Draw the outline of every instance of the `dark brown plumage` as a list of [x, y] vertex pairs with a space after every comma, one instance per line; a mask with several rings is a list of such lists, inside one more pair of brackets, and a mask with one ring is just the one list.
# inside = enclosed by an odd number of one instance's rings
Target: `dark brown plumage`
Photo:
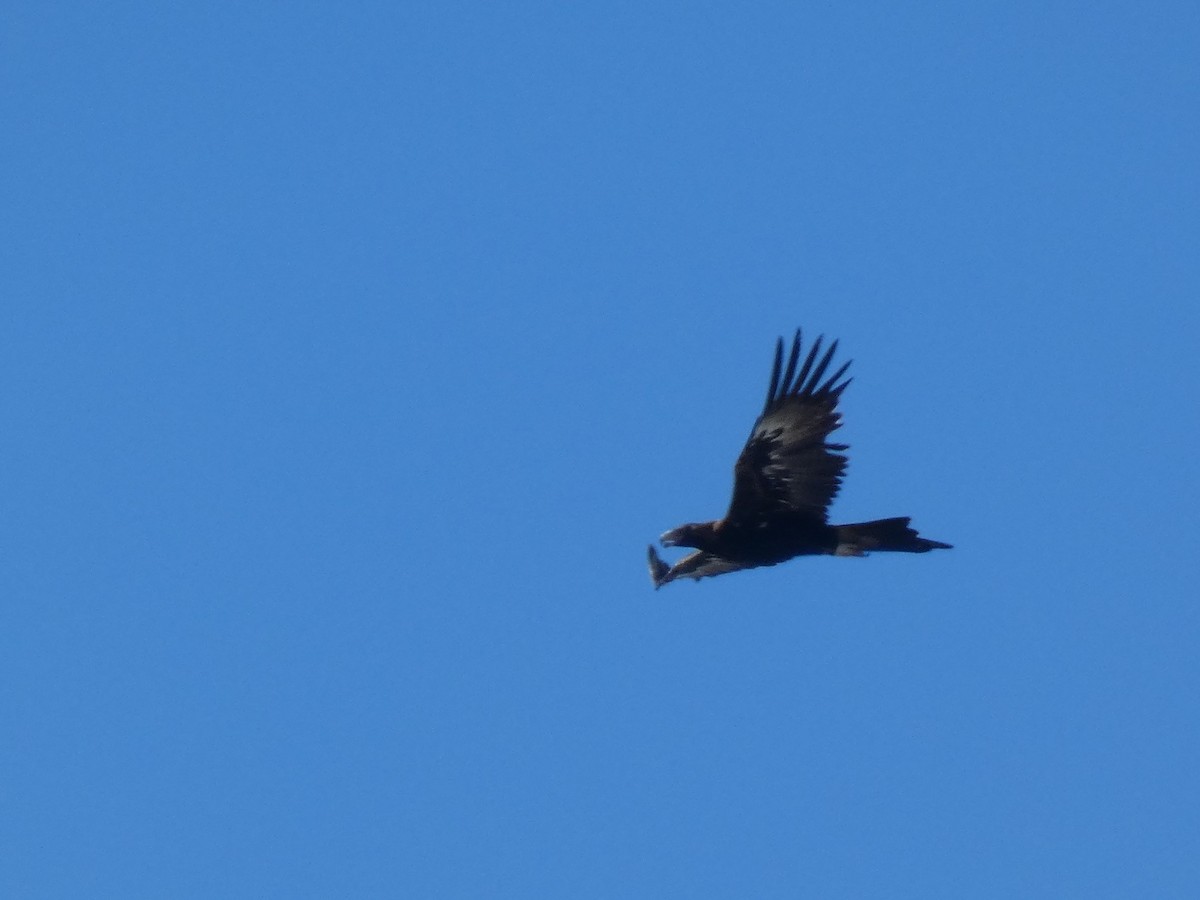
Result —
[[847, 460], [843, 453], [848, 445], [826, 442], [829, 435], [841, 425], [837, 401], [851, 379], [841, 380], [849, 367], [849, 361], [826, 377], [838, 345], [836, 340], [821, 354], [823, 338], [819, 336], [801, 363], [801, 333], [798, 328], [784, 369], [784, 341], [779, 338], [765, 404], [734, 467], [734, 488], [729, 510], [722, 520], [684, 525], [662, 534], [662, 545], [690, 547], [697, 551], [669, 566], [650, 545], [648, 553], [650, 572], [656, 588], [683, 576], [697, 579], [754, 567], [774, 565], [800, 555], [865, 556], [869, 551], [926, 552], [933, 549], [949, 549], [951, 545], [921, 537], [910, 526], [908, 516], [846, 525], [828, 524], [828, 508], [840, 487]]

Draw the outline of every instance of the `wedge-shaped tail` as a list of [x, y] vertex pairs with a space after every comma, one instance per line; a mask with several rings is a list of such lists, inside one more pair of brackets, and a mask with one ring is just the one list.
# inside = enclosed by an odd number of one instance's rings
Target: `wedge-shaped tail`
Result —
[[835, 526], [838, 542], [835, 554], [841, 556], [860, 556], [873, 551], [886, 551], [922, 553], [935, 549], [950, 549], [952, 545], [922, 537], [909, 526], [910, 517], [896, 517], [861, 523]]

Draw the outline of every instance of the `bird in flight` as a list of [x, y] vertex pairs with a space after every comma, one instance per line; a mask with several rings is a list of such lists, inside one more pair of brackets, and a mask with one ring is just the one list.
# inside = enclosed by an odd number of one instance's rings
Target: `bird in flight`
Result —
[[682, 525], [660, 536], [664, 547], [693, 547], [695, 551], [669, 566], [650, 544], [648, 555], [650, 574], [656, 589], [678, 578], [698, 579], [750, 568], [775, 565], [801, 555], [865, 556], [872, 551], [923, 553], [935, 549], [951, 549], [951, 545], [919, 536], [909, 525], [910, 517], [897, 517], [843, 525], [828, 524], [828, 507], [838, 492], [846, 466], [845, 445], [826, 440], [842, 424], [836, 403], [852, 379], [843, 380], [849, 361], [826, 378], [838, 344], [835, 339], [822, 356], [823, 337], [818, 337], [800, 365], [802, 342], [799, 328], [784, 366], [784, 341], [779, 338], [765, 404], [735, 465], [733, 495], [724, 519]]

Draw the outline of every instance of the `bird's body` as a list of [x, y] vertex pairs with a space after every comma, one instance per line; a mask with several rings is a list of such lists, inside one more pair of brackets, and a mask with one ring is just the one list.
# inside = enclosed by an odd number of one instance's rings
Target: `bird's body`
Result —
[[656, 588], [683, 576], [696, 579], [749, 568], [774, 565], [801, 555], [863, 556], [872, 551], [925, 552], [951, 545], [919, 537], [906, 516], [846, 525], [829, 525], [826, 510], [838, 491], [846, 464], [846, 445], [826, 442], [829, 435], [841, 425], [836, 402], [851, 380], [840, 381], [850, 363], [825, 377], [838, 345], [835, 340], [821, 357], [822, 338], [817, 338], [800, 369], [801, 335], [797, 330], [785, 371], [782, 338], [778, 343], [765, 405], [735, 466], [734, 493], [724, 519], [681, 526], [662, 535], [663, 546], [689, 546], [697, 551], [669, 566], [651, 545], [648, 552], [650, 571]]

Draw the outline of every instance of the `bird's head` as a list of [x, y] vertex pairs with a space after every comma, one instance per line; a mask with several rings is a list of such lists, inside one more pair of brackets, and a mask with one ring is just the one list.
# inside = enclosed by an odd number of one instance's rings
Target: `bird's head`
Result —
[[713, 523], [692, 523], [683, 525], [662, 534], [659, 540], [664, 547], [688, 547], [698, 549], [705, 549], [714, 542], [715, 534]]

